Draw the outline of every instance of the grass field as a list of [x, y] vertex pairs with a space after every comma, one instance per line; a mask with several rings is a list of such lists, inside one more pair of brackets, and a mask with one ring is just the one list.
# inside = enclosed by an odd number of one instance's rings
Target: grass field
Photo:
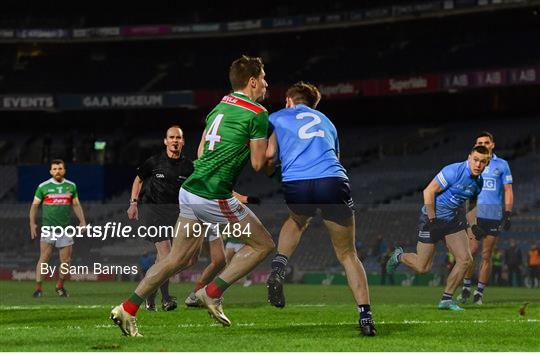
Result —
[[[67, 283], [70, 298], [58, 298], [53, 291], [54, 283], [46, 283], [44, 298], [32, 299], [33, 286], [32, 282], [0, 282], [0, 347], [2, 351], [540, 351], [540, 291], [536, 289], [487, 288], [484, 306], [466, 305], [466, 311], [458, 312], [442, 311], [435, 309], [442, 289], [426, 287], [371, 287], [372, 307], [379, 335], [371, 338], [359, 336], [357, 328], [357, 311], [349, 291], [345, 286], [301, 285], [286, 285], [287, 305], [284, 309], [276, 309], [266, 304], [266, 289], [261, 284], [247, 288], [235, 285], [225, 294], [224, 310], [233, 323], [232, 327], [225, 328], [213, 322], [204, 310], [181, 307], [175, 311], [150, 313], [143, 309], [139, 311], [139, 326], [144, 338], [128, 338], [121, 336], [120, 331], [108, 318], [111, 307], [117, 304], [133, 290], [135, 283], [108, 282], [100, 283]], [[189, 292], [191, 284], [173, 284], [170, 291], [182, 301]], [[519, 316], [518, 311], [523, 302], [531, 302], [525, 316]]]

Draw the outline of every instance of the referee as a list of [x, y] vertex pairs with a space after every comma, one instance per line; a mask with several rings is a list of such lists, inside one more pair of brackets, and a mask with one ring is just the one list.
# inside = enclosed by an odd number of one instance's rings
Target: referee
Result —
[[[163, 141], [166, 148], [164, 152], [155, 155], [147, 159], [142, 165], [137, 168], [137, 175], [133, 182], [130, 201], [130, 206], [127, 213], [130, 220], [139, 220], [139, 209], [137, 205], [141, 204], [141, 220], [147, 226], [175, 226], [179, 213], [178, 196], [181, 185], [194, 172], [193, 162], [181, 153], [185, 142], [181, 128], [175, 125], [170, 127], [167, 131]], [[165, 258], [170, 252], [172, 243], [170, 237], [147, 237], [146, 240], [154, 243], [157, 251], [156, 263]], [[172, 311], [177, 307], [176, 298], [169, 296], [169, 279], [159, 287], [162, 295], [162, 308], [166, 311]], [[146, 309], [150, 311], [156, 311], [155, 300], [157, 291], [146, 299]]]

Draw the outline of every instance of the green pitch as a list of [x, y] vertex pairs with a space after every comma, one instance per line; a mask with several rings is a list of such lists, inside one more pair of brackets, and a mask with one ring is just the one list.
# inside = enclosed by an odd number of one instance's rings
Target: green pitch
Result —
[[[54, 283], [48, 282], [44, 286], [45, 294], [41, 299], [32, 299], [33, 286], [32, 282], [0, 282], [0, 348], [4, 351], [540, 351], [540, 291], [536, 289], [487, 288], [484, 306], [465, 305], [466, 310], [458, 313], [437, 310], [436, 305], [441, 293], [441, 288], [419, 287], [371, 287], [372, 307], [379, 335], [372, 338], [360, 337], [357, 328], [357, 311], [348, 289], [344, 286], [302, 285], [286, 285], [287, 305], [284, 309], [276, 309], [266, 304], [266, 289], [260, 285], [249, 287], [234, 286], [225, 294], [224, 310], [234, 324], [229, 328], [224, 328], [212, 321], [204, 309], [186, 309], [183, 305], [173, 312], [148, 313], [143, 308], [139, 312], [139, 326], [144, 338], [128, 338], [121, 336], [120, 331], [108, 318], [111, 307], [121, 302], [135, 287], [134, 283], [109, 282], [99, 283], [67, 283], [71, 298], [58, 298], [53, 291]], [[170, 291], [182, 302], [191, 288], [190, 284], [183, 285], [173, 284]], [[531, 302], [524, 317], [519, 315], [519, 308], [525, 302]]]

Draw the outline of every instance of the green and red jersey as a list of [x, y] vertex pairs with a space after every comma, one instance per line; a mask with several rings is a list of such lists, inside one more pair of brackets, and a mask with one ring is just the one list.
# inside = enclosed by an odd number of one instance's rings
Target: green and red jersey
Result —
[[71, 214], [71, 206], [74, 198], [78, 197], [76, 184], [66, 179], [61, 182], [57, 182], [53, 177], [39, 185], [35, 193], [35, 198], [39, 199], [43, 203], [42, 212], [42, 226], [67, 226], [70, 224]]
[[241, 171], [245, 165], [250, 154], [249, 140], [266, 139], [268, 127], [268, 112], [263, 106], [241, 93], [237, 92], [224, 96], [220, 103], [208, 114], [206, 121], [206, 140], [204, 146], [204, 152], [200, 158], [194, 162], [194, 172], [181, 187], [198, 196], [209, 199], [226, 199], [232, 197], [232, 190]]

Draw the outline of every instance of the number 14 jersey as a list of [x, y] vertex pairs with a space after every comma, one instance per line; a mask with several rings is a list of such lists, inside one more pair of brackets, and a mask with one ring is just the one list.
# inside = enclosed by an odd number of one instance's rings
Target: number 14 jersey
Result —
[[286, 108], [271, 114], [269, 119], [277, 138], [282, 171], [282, 182], [301, 180], [316, 179], [328, 177], [338, 177], [347, 178], [345, 169], [340, 163], [338, 158], [339, 150], [339, 142], [336, 128], [324, 114], [305, 105], [301, 104], [291, 108]]
[[249, 97], [241, 93], [237, 92], [224, 96], [220, 103], [210, 112], [206, 119], [204, 152], [200, 158], [194, 162], [194, 171], [181, 187], [198, 196], [209, 199], [227, 199], [232, 197], [232, 190], [241, 171], [245, 165], [250, 154], [249, 140], [266, 139], [268, 127], [268, 112], [263, 106], [249, 99]]

